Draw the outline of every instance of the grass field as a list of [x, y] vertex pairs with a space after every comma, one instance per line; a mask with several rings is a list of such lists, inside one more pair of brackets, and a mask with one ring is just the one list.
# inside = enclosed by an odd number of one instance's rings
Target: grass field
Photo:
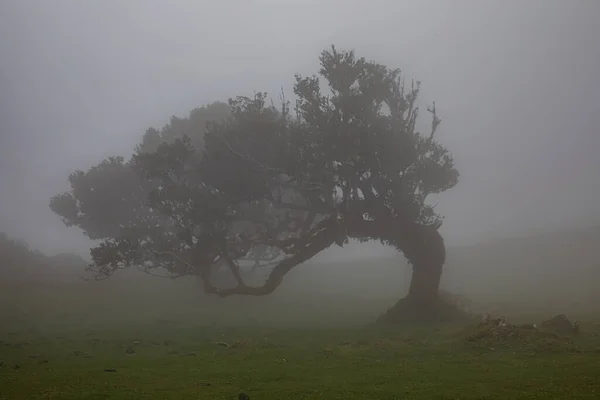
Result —
[[485, 257], [477, 262], [458, 261], [447, 268], [444, 283], [448, 289], [468, 295], [473, 301], [473, 311], [504, 315], [512, 323], [538, 323], [561, 312], [582, 323], [579, 336], [546, 335], [537, 330], [506, 340], [486, 336], [471, 341], [478, 321], [456, 326], [383, 328], [371, 325], [378, 315], [402, 296], [409, 278], [395, 260], [377, 262], [322, 266], [310, 266], [294, 271], [273, 295], [265, 297], [208, 298], [199, 295], [192, 280], [168, 280], [132, 275], [104, 282], [83, 282], [73, 277], [51, 281], [45, 278], [36, 283], [6, 284], [0, 280], [0, 400], [116, 399], [236, 399], [243, 391], [253, 400], [284, 399], [456, 399], [464, 400], [487, 399], [600, 399], [600, 298], [597, 290], [598, 268], [587, 262], [571, 262], [564, 267], [521, 257], [515, 261], [499, 260], [497, 268], [478, 268], [488, 264]]
[[380, 328], [295, 328], [237, 327], [221, 328], [162, 322], [93, 330], [51, 331], [7, 331], [1, 335], [0, 399], [235, 399], [241, 391], [254, 399], [600, 399], [600, 341], [588, 332], [570, 343], [562, 339], [484, 343], [467, 341], [465, 328], [455, 327], [437, 330], [430, 328], [384, 330]]
[[[468, 326], [382, 328], [368, 325], [391, 300], [371, 300], [344, 298], [276, 296], [269, 298], [234, 298], [223, 301], [198, 299], [191, 292], [175, 286], [118, 289], [91, 285], [40, 288], [32, 292], [16, 291], [9, 296], [4, 292], [0, 327], [0, 399], [137, 399], [236, 399], [242, 391], [254, 400], [287, 399], [600, 399], [600, 339], [595, 334], [600, 328], [592, 318], [582, 321], [582, 333], [574, 337], [535, 336], [503, 341], [489, 338], [473, 341], [466, 340], [474, 331], [475, 321]], [[537, 316], [514, 314], [511, 318], [538, 322], [552, 315], [547, 314]]]

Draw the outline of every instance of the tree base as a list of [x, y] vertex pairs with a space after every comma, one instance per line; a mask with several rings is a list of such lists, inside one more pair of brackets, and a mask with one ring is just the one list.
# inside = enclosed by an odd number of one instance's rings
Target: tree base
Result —
[[413, 300], [409, 296], [400, 300], [377, 319], [377, 323], [389, 325], [416, 324], [429, 323], [445, 323], [463, 321], [469, 319], [469, 314], [462, 310], [438, 298], [429, 302], [420, 302]]

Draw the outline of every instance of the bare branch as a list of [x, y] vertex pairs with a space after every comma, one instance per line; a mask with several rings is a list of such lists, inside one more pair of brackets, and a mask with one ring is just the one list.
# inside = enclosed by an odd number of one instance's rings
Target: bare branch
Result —
[[267, 167], [256, 160], [247, 156], [245, 156], [233, 149], [233, 148], [225, 138], [220, 138], [221, 142], [226, 146], [231, 153], [250, 164], [253, 164], [259, 167], [259, 169], [251, 169], [255, 172], [266, 173], [272, 173], [283, 174], [286, 172], [278, 168]]
[[189, 267], [193, 269], [197, 268], [176, 254], [170, 251], [163, 251], [159, 252], [157, 251], [152, 252], [157, 255], [169, 255], [174, 258], [183, 263]]
[[232, 273], [238, 285], [238, 287], [245, 287], [246, 285], [240, 273], [240, 269], [236, 262], [228, 256], [225, 248], [221, 253], [222, 257], [226, 262], [227, 265], [229, 269]]
[[137, 269], [141, 272], [155, 277], [171, 279], [176, 279], [182, 277], [187, 275], [181, 274], [163, 275], [152, 272], [148, 267], [143, 267], [137, 266], [136, 269]]
[[432, 107], [428, 107], [426, 110], [432, 114], [432, 125], [431, 132], [428, 140], [432, 140], [438, 127], [441, 122], [441, 119], [437, 117], [436, 111], [435, 102], [433, 102]]
[[265, 282], [262, 286], [255, 286], [239, 285], [236, 287], [228, 289], [218, 289], [205, 279], [204, 284], [205, 291], [223, 297], [227, 297], [233, 295], [242, 295], [261, 296], [270, 294], [280, 285], [285, 275], [296, 266], [308, 260], [323, 250], [331, 246], [344, 232], [340, 225], [332, 218], [314, 230], [302, 242], [302, 250], [287, 258], [279, 262], [276, 267], [272, 270]]

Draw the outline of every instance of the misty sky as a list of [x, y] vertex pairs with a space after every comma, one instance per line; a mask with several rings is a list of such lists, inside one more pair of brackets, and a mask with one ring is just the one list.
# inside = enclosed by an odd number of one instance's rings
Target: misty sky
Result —
[[[318, 70], [318, 53], [331, 44], [356, 50], [357, 54], [404, 70], [406, 77], [423, 80], [422, 107], [435, 100], [442, 121], [438, 137], [453, 153], [462, 176], [458, 186], [440, 197], [438, 210], [447, 217], [442, 230], [450, 245], [561, 227], [600, 224], [600, 22], [600, 1], [592, 0], [388, 0], [359, 1], [355, 0], [210, 0], [0, 0], [0, 230], [28, 240], [32, 246], [47, 252], [74, 251], [85, 254], [89, 244], [77, 229], [64, 227], [48, 207], [49, 197], [67, 189], [67, 174], [78, 168], [86, 169], [108, 155], [129, 155], [147, 127], [164, 125], [172, 114], [183, 116], [196, 106], [237, 95], [250, 95], [255, 91], [267, 91], [276, 96], [282, 85], [290, 96], [294, 73], [312, 74]], [[343, 250], [343, 257], [381, 253], [377, 244]]]

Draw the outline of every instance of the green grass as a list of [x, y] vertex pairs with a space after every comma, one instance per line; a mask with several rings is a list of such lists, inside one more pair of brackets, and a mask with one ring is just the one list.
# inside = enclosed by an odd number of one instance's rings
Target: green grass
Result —
[[[236, 399], [239, 392], [245, 392], [253, 399], [593, 399], [600, 398], [600, 340], [588, 331], [572, 342], [561, 339], [487, 343], [466, 341], [468, 329], [463, 327], [407, 329], [355, 328], [319, 328], [213, 327], [185, 323], [145, 322], [88, 330], [14, 328], [0, 333], [0, 399]], [[126, 355], [127, 347], [132, 347], [136, 354]], [[229, 347], [221, 346], [218, 342], [228, 343]]]
[[[372, 400], [419, 399], [473, 400], [478, 399], [600, 399], [600, 336], [599, 308], [568, 307], [570, 295], [564, 295], [564, 309], [534, 307], [535, 303], [508, 293], [505, 299], [495, 298], [476, 301], [480, 309], [506, 316], [511, 323], [537, 323], [562, 311], [581, 321], [582, 334], [571, 339], [536, 335], [501, 342], [487, 339], [467, 340], [476, 330], [467, 326], [383, 328], [368, 326], [379, 314], [396, 301], [399, 295], [361, 298], [356, 291], [324, 295], [325, 291], [301, 292], [289, 287], [267, 297], [237, 297], [218, 299], [199, 296], [193, 289], [193, 282], [143, 280], [135, 284], [114, 282], [41, 285], [20, 288], [5, 286], [0, 295], [0, 400], [117, 399], [236, 399], [240, 392], [246, 392], [252, 400], [287, 399], [368, 399]], [[132, 347], [135, 353], [127, 354], [127, 347]]]

